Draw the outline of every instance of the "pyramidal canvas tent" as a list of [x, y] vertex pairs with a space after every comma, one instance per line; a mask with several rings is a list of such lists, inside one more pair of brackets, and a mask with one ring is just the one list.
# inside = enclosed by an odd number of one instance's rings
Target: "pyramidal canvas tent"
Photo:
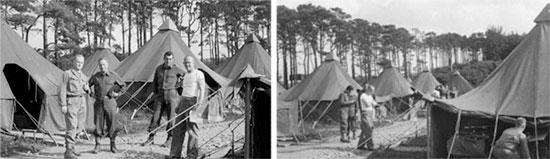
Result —
[[[193, 54], [181, 38], [174, 23], [169, 18], [158, 28], [158, 32], [143, 46], [124, 60], [122, 62], [115, 71], [119, 74], [124, 81], [128, 83], [129, 87], [124, 95], [117, 100], [122, 107], [129, 103], [134, 103], [140, 105], [149, 103], [152, 101], [153, 91], [150, 85], [153, 79], [155, 69], [164, 62], [163, 57], [165, 52], [170, 51], [174, 54], [173, 62], [178, 68], [185, 69], [183, 63], [185, 56], [192, 56], [195, 60], [195, 67], [205, 74], [206, 82], [211, 90], [215, 90], [228, 84], [228, 80], [224, 77], [211, 70], [208, 66], [201, 62], [197, 55]], [[217, 105], [215, 109], [221, 109], [220, 103], [213, 102], [208, 104], [208, 106]], [[216, 119], [220, 119], [218, 116]]]
[[264, 75], [268, 78], [272, 75], [270, 70], [271, 64], [270, 56], [260, 44], [260, 42], [256, 35], [250, 34], [248, 37], [243, 46], [238, 50], [236, 54], [231, 57], [228, 62], [227, 62], [216, 70], [219, 74], [224, 76], [230, 79], [234, 79], [242, 70], [248, 63], [256, 73]]
[[[36, 129], [54, 134], [63, 134], [65, 129], [65, 120], [63, 115], [59, 106], [58, 89], [62, 75], [62, 71], [50, 62], [41, 56], [33, 49], [13, 30], [2, 20], [0, 33], [1, 37], [1, 53], [0, 58], [2, 69], [2, 76], [0, 84], [2, 99], [2, 123], [1, 128], [7, 130], [11, 130], [13, 123], [19, 128]], [[35, 118], [39, 127], [36, 127], [31, 118]], [[93, 126], [87, 125], [88, 128]], [[15, 104], [19, 104], [22, 108]]]
[[401, 74], [397, 69], [391, 66], [386, 66], [380, 75], [374, 80], [372, 84], [375, 88], [375, 92], [376, 100], [380, 102], [387, 101], [394, 98], [404, 97], [413, 94], [412, 85]]
[[[355, 89], [363, 89], [342, 67], [339, 62], [335, 57], [334, 54], [328, 54], [324, 62], [302, 81], [295, 86], [280, 95], [283, 101], [300, 103], [299, 105], [295, 105], [300, 111], [295, 111], [290, 113], [302, 113], [301, 116], [304, 120], [312, 120], [319, 121], [322, 117], [326, 117], [331, 121], [337, 122], [338, 114], [335, 105], [340, 93], [344, 91], [347, 86], [351, 86]], [[298, 126], [302, 126], [299, 123]]]
[[103, 47], [104, 48], [100, 48], [91, 55], [90, 57], [86, 58], [84, 65], [82, 69], [82, 72], [89, 77], [90, 77], [94, 74], [99, 71], [99, 65], [98, 63], [99, 59], [105, 59], [109, 65], [109, 69], [113, 71], [119, 66], [121, 62], [120, 62], [109, 48]]
[[412, 84], [416, 90], [420, 91], [421, 93], [429, 95], [430, 94], [435, 91], [435, 88], [439, 85], [441, 85], [433, 75], [431, 72], [427, 71], [423, 71], [413, 80]]
[[[449, 154], [473, 154], [474, 150], [461, 153], [460, 147], [475, 147], [473, 145], [487, 145], [476, 157], [487, 157], [491, 152], [495, 140], [504, 129], [512, 127], [515, 117], [524, 117], [529, 122], [525, 131], [536, 143], [545, 132], [547, 135], [550, 124], [550, 76], [550, 4], [547, 5], [535, 20], [536, 25], [491, 74], [476, 88], [454, 99], [442, 100], [437, 99], [430, 111], [428, 137], [429, 157], [437, 158], [445, 157]], [[480, 128], [487, 127], [487, 140], [461, 140], [464, 136], [459, 136], [455, 134], [468, 134], [472, 126]], [[532, 144], [535, 146], [528, 146], [532, 153], [539, 152], [539, 144]], [[468, 141], [476, 141], [480, 144], [461, 144]], [[478, 134], [485, 131], [477, 129]], [[445, 148], [451, 147], [452, 152]], [[533, 157], [538, 155], [532, 154]]]
[[447, 83], [450, 89], [454, 89], [453, 88], [457, 91], [458, 91], [458, 95], [464, 94], [465, 93], [473, 89], [473, 86], [457, 71], [455, 71], [451, 77], [451, 78]]

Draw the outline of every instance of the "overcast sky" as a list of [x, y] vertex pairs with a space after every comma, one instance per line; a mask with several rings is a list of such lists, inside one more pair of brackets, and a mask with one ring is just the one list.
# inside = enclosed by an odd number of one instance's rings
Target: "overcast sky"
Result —
[[409, 29], [416, 28], [426, 32], [432, 31], [439, 34], [450, 32], [458, 33], [464, 35], [469, 35], [475, 32], [483, 32], [490, 26], [502, 26], [505, 32], [527, 33], [535, 24], [533, 20], [550, 0], [277, 0], [277, 5], [283, 5], [294, 9], [300, 4], [305, 4], [310, 3], [328, 8], [337, 7], [341, 8], [353, 18], [361, 18], [371, 22], [376, 22], [380, 24], [392, 24]]

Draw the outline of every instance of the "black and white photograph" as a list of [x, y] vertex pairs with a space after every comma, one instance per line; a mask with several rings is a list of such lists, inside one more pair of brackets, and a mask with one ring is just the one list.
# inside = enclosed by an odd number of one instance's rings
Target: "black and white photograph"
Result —
[[271, 0], [226, 0], [222, 1], [200, 0], [2, 0], [0, 4], [1, 41], [0, 54], [2, 73], [0, 77], [0, 116], [1, 158], [63, 158], [68, 159], [157, 158], [271, 158], [271, 152], [271, 48], [272, 27]]
[[343, 0], [339, 1], [321, 0], [277, 0], [277, 102], [276, 119], [277, 159], [317, 158], [508, 158], [550, 158], [550, 3], [545, 0], [524, 1], [504, 0], [416, 0], [412, 1], [384, 0]]

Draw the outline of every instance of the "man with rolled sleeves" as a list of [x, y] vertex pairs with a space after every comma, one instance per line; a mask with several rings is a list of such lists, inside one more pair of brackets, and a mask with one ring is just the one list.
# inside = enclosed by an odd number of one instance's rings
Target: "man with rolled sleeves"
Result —
[[186, 120], [175, 127], [174, 132], [174, 140], [172, 143], [170, 151], [170, 157], [175, 158], [180, 158], [186, 131], [189, 135], [188, 139], [187, 152], [187, 158], [198, 158], [200, 154], [199, 155], [198, 138], [197, 129], [198, 129], [197, 125], [192, 119], [187, 117], [193, 114], [191, 113], [197, 109], [199, 103], [203, 100], [206, 92], [206, 84], [204, 74], [199, 70], [195, 68], [195, 62], [193, 56], [186, 56], [184, 59], [184, 65], [186, 69], [185, 75], [181, 79], [177, 86], [181, 86], [181, 100], [176, 110], [176, 114], [185, 113], [177, 118], [177, 123], [185, 119]]
[[61, 110], [65, 115], [66, 131], [65, 142], [66, 140], [66, 150], [64, 156], [66, 158], [73, 159], [71, 158], [76, 158], [81, 154], [76, 152], [74, 147], [76, 135], [78, 130], [84, 127], [85, 120], [86, 114], [86, 100], [84, 96], [89, 92], [89, 88], [87, 83], [88, 79], [81, 70], [83, 66], [84, 62], [84, 56], [80, 54], [74, 55], [73, 64], [73, 68], [70, 69], [63, 72], [62, 79], [59, 89], [59, 96], [60, 100]]
[[[117, 104], [116, 99], [122, 92], [125, 85], [124, 81], [120, 77], [117, 73], [109, 70], [109, 65], [106, 59], [101, 58], [98, 62], [100, 71], [96, 73], [90, 77], [89, 84], [91, 88], [93, 86], [95, 102], [94, 105], [94, 113], [95, 135], [95, 140], [96, 142], [94, 150], [92, 152], [97, 154], [100, 150], [100, 140], [103, 135], [108, 135], [110, 139], [110, 149], [112, 153], [117, 153], [118, 151], [115, 144], [117, 124], [116, 120], [117, 112]], [[107, 128], [103, 129], [106, 124]]]
[[[373, 95], [375, 90], [374, 86], [367, 84], [365, 84], [365, 91], [360, 95], [359, 100], [360, 106], [359, 108], [361, 112], [361, 132], [360, 134], [358, 143], [357, 148], [361, 150], [370, 150], [370, 151], [374, 150], [374, 145], [372, 137], [374, 125], [373, 124], [373, 120], [374, 122], [376, 112], [374, 107], [378, 104], [377, 103], [374, 99]], [[364, 147], [367, 146], [368, 148]]]
[[[140, 145], [145, 146], [153, 143], [156, 131], [152, 131], [159, 127], [161, 121], [162, 113], [167, 113], [167, 120], [171, 120], [175, 115], [175, 110], [179, 101], [179, 97], [175, 88], [178, 77], [182, 75], [184, 71], [176, 66], [173, 62], [174, 54], [170, 51], [164, 52], [164, 63], [156, 68], [154, 75], [153, 86], [155, 97], [154, 106], [154, 112], [148, 128], [148, 131], [150, 134], [147, 140]], [[172, 136], [172, 132], [168, 130], [168, 136], [165, 142], [161, 147], [167, 147], [171, 145]], [[167, 124], [166, 129], [170, 129], [175, 123], [174, 119]]]

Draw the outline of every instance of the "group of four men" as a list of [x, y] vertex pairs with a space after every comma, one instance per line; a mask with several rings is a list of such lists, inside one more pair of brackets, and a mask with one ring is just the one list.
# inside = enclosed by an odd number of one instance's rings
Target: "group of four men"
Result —
[[[84, 55], [76, 54], [73, 60], [73, 68], [64, 71], [59, 91], [61, 110], [65, 115], [66, 129], [66, 134], [65, 138], [66, 144], [65, 158], [75, 158], [82, 155], [75, 151], [74, 145], [76, 136], [79, 131], [84, 129], [85, 123], [85, 117], [87, 108], [86, 95], [91, 94], [95, 99], [94, 108], [95, 140], [96, 144], [92, 152], [97, 153], [101, 152], [100, 143], [100, 138], [107, 135], [110, 139], [110, 151], [114, 153], [119, 152], [115, 144], [117, 132], [117, 105], [116, 98], [125, 92], [125, 84], [118, 74], [110, 70], [108, 62], [104, 59], [98, 60], [100, 71], [94, 74], [89, 78], [81, 72], [84, 62]], [[154, 112], [148, 128], [149, 138], [140, 145], [145, 146], [152, 144], [156, 132], [159, 128], [162, 114], [166, 113], [169, 123], [167, 123], [168, 136], [166, 142], [161, 146], [166, 147], [170, 146], [170, 157], [180, 159], [185, 133], [189, 132], [187, 151], [187, 157], [194, 158], [198, 157], [199, 153], [197, 127], [196, 123], [189, 119], [190, 114], [205, 97], [206, 91], [206, 84], [204, 74], [195, 68], [195, 59], [191, 56], [186, 56], [183, 63], [185, 67], [185, 71], [181, 69], [174, 64], [174, 54], [170, 51], [166, 51], [163, 57], [164, 63], [157, 67], [154, 74], [153, 86], [154, 92]]]

